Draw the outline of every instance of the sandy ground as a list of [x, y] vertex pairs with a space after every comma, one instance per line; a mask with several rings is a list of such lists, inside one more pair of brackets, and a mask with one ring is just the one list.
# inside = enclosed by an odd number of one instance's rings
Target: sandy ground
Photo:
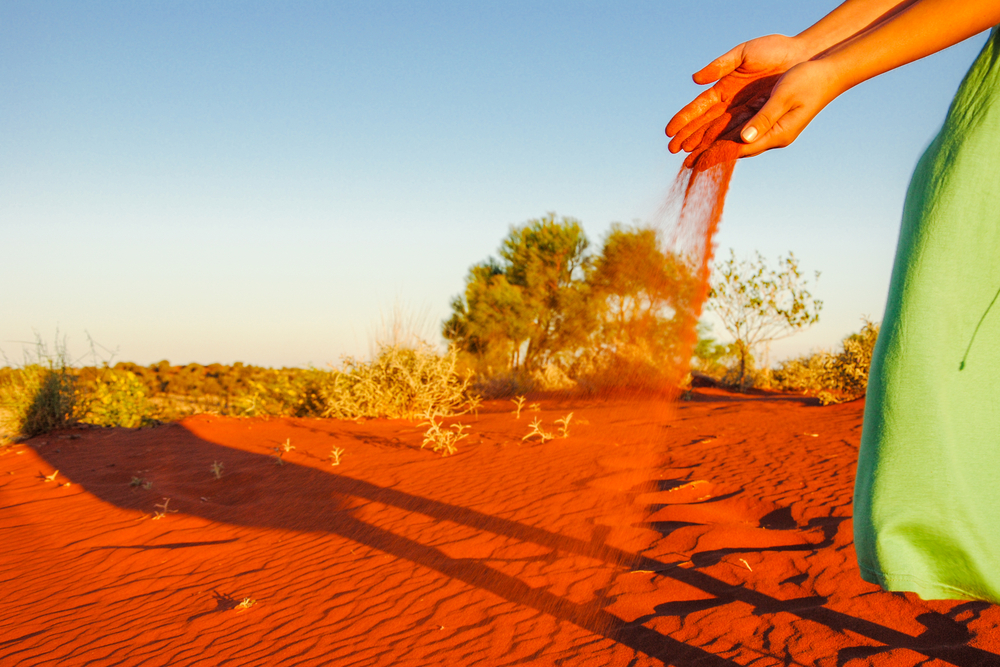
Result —
[[[94, 429], [58, 433], [0, 450], [0, 666], [13, 665], [825, 665], [1000, 665], [1000, 608], [980, 602], [922, 601], [914, 596], [886, 593], [858, 578], [852, 542], [851, 497], [863, 403], [824, 407], [788, 396], [736, 396], [705, 388], [678, 405], [549, 399], [515, 419], [510, 402], [493, 402], [458, 420], [470, 427], [457, 455], [445, 458], [420, 448], [424, 429], [408, 422], [225, 418], [205, 415], [148, 430]], [[568, 438], [521, 440], [537, 417], [546, 431], [559, 432], [555, 420], [573, 412]], [[335, 447], [344, 450], [338, 467], [328, 458]]]

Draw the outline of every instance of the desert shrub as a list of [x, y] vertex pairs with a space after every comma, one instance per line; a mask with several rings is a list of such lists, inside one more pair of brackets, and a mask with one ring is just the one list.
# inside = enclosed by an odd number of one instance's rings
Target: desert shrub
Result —
[[729, 346], [730, 352], [728, 356], [734, 360], [732, 365], [728, 366], [719, 378], [722, 385], [736, 391], [744, 392], [750, 389], [766, 389], [771, 388], [774, 382], [772, 371], [765, 367], [758, 366], [755, 356], [744, 351], [741, 342], [737, 341]]
[[400, 345], [382, 345], [373, 360], [366, 362], [349, 357], [344, 360], [343, 369], [332, 374], [322, 389], [326, 405], [323, 415], [338, 418], [380, 417], [412, 419], [419, 416], [427, 417], [456, 414], [467, 402], [465, 393], [469, 388], [469, 376], [458, 373], [457, 356], [454, 349], [443, 355], [437, 354], [428, 344]]
[[112, 365], [70, 368], [61, 357], [38, 356], [41, 362], [0, 368], [0, 440], [34, 435], [79, 421], [93, 425], [134, 427], [161, 421], [174, 421], [198, 413], [252, 416], [336, 417], [340, 418], [445, 416], [473, 408], [479, 400], [469, 385], [469, 374], [459, 370], [455, 351], [441, 355], [424, 342], [379, 345], [374, 361], [346, 360], [341, 370], [285, 368], [269, 369], [236, 363], [231, 366], [217, 364], [174, 366], [165, 361], [146, 366], [123, 362]]
[[[230, 366], [221, 364], [173, 366], [165, 360], [145, 367], [124, 361], [114, 365], [113, 372], [131, 373], [145, 388], [149, 418], [159, 421], [174, 421], [196, 413], [209, 413], [242, 416], [320, 416], [326, 407], [320, 391], [328, 372], [315, 369], [286, 368], [274, 369], [245, 365], [239, 362]], [[87, 366], [79, 371], [81, 382], [88, 386], [97, 383], [104, 369]]]
[[515, 370], [506, 370], [499, 372], [495, 372], [490, 369], [475, 376], [470, 385], [470, 391], [488, 400], [509, 398], [513, 396], [524, 395], [534, 390], [535, 386], [531, 375], [523, 371]]
[[101, 426], [119, 426], [133, 428], [152, 423], [154, 407], [148, 399], [148, 388], [133, 371], [114, 368], [103, 368], [98, 370], [92, 382], [79, 382], [76, 391], [76, 415], [79, 422]]
[[677, 361], [657, 355], [646, 346], [621, 344], [614, 350], [606, 350], [576, 366], [574, 374], [581, 389], [588, 393], [629, 392], [659, 392], [673, 388], [680, 379], [676, 377]]
[[303, 417], [320, 416], [325, 410], [324, 387], [328, 384], [329, 372], [313, 369], [255, 369], [254, 373], [244, 378], [241, 384], [228, 389], [229, 411], [242, 416], [261, 416], [276, 415]]
[[18, 368], [4, 368], [0, 380], [0, 418], [3, 422], [2, 427], [8, 438], [27, 438], [71, 425], [73, 421], [74, 405], [74, 378], [62, 360], [44, 364], [34, 363]]
[[549, 362], [539, 369], [535, 370], [531, 375], [531, 381], [535, 388], [547, 392], [565, 392], [574, 390], [578, 387], [578, 383], [570, 377], [560, 366], [555, 363]]
[[865, 320], [862, 330], [845, 338], [842, 342], [840, 353], [821, 352], [783, 362], [773, 373], [775, 383], [783, 389], [802, 392], [819, 397], [823, 405], [863, 397], [866, 390], [872, 354], [879, 332], [879, 324]]

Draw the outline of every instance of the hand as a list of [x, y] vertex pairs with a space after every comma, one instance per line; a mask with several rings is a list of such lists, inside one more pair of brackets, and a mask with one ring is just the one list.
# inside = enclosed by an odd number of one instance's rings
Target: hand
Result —
[[[780, 35], [769, 35], [740, 44], [696, 73], [693, 78], [698, 84], [718, 83], [699, 95], [672, 118], [666, 128], [666, 135], [673, 137], [668, 149], [674, 153], [681, 150], [690, 151], [705, 144], [705, 135], [714, 122], [714, 135], [727, 134], [755, 114], [763, 105], [778, 78], [791, 67], [808, 59], [812, 55], [800, 40]], [[716, 123], [728, 115], [724, 124]]]
[[846, 88], [833, 68], [822, 60], [804, 62], [789, 69], [775, 84], [767, 100], [756, 114], [741, 128], [740, 137], [744, 143], [739, 149], [738, 157], [754, 156], [767, 150], [786, 146], [792, 143], [817, 114]]

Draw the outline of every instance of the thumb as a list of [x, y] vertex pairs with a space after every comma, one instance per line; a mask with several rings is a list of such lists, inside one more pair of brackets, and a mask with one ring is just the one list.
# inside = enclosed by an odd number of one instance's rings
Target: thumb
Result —
[[746, 123], [741, 131], [740, 136], [744, 143], [749, 144], [766, 135], [780, 118], [788, 111], [787, 106], [784, 100], [772, 96], [756, 114]]
[[735, 70], [743, 62], [742, 54], [743, 44], [740, 44], [721, 56], [717, 58], [693, 75], [694, 82], [700, 85], [705, 85], [716, 81]]

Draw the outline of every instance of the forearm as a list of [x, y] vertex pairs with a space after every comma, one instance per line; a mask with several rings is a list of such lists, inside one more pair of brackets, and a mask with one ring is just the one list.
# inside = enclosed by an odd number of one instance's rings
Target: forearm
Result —
[[1000, 0], [915, 0], [892, 15], [873, 26], [838, 44], [818, 57], [815, 62], [824, 65], [835, 83], [838, 94], [868, 79], [951, 46], [1000, 23]]
[[815, 24], [793, 38], [802, 45], [803, 50], [812, 57], [822, 53], [850, 38], [888, 20], [919, 0], [847, 0]]

